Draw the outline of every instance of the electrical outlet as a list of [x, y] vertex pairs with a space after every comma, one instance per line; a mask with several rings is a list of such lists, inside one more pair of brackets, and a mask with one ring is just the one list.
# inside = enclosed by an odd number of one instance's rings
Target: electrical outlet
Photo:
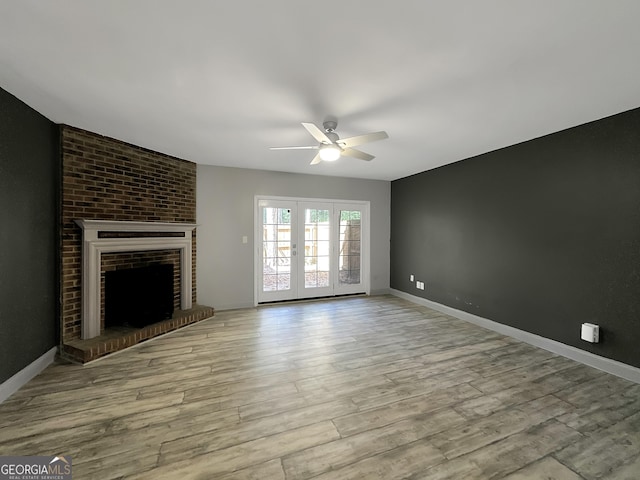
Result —
[[588, 323], [583, 323], [581, 327], [581, 339], [593, 343], [599, 343], [599, 325]]
[[421, 290], [424, 290], [424, 282], [418, 281], [416, 283], [417, 288]]

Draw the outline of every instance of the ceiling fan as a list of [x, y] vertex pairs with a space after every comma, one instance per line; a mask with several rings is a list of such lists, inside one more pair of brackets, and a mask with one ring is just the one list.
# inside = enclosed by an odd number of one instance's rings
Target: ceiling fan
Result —
[[324, 132], [313, 123], [302, 123], [303, 127], [320, 143], [318, 145], [308, 146], [274, 147], [269, 148], [272, 150], [320, 150], [309, 164], [314, 165], [324, 161], [331, 162], [337, 160], [343, 155], [367, 161], [373, 160], [374, 156], [353, 148], [360, 145], [371, 142], [388, 138], [388, 134], [382, 131], [341, 139], [335, 131], [338, 122], [334, 120], [328, 120], [323, 123]]

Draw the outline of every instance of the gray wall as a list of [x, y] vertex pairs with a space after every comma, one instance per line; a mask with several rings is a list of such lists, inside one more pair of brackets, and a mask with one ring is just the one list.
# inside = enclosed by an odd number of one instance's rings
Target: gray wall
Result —
[[57, 189], [59, 174], [58, 143], [58, 129], [53, 123], [5, 91], [0, 88], [0, 380], [0, 384], [28, 365], [57, 344], [56, 333], [57, 304], [56, 300], [57, 236]]
[[[418, 296], [632, 365], [640, 367], [640, 185], [640, 108], [631, 111], [392, 182], [391, 287]], [[602, 343], [593, 345], [580, 340], [580, 325], [584, 322], [598, 323], [602, 329]], [[410, 273], [426, 284], [425, 291], [417, 290], [409, 280]]]
[[[295, 174], [211, 166], [198, 165], [197, 184], [197, 291], [198, 303], [211, 306], [217, 309], [226, 309], [253, 306], [254, 302], [254, 196], [259, 195], [370, 201], [371, 244], [371, 293], [388, 292], [389, 285], [390, 182], [382, 181]], [[242, 236], [248, 236], [249, 244], [241, 244]]]

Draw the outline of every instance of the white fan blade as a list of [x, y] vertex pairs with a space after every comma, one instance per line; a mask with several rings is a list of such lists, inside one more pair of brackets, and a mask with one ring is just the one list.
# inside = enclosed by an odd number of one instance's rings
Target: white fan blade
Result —
[[369, 161], [376, 157], [356, 149], [350, 148], [346, 148], [342, 150], [342, 154], [348, 156], [362, 160]]
[[347, 148], [356, 146], [371, 142], [388, 138], [388, 134], [384, 131], [379, 131], [381, 132], [376, 132], [357, 136], [340, 139], [337, 143]]
[[322, 160], [319, 153], [318, 153], [310, 163], [310, 165], [315, 165], [321, 162]]
[[331, 144], [332, 142], [323, 131], [318, 128], [315, 124], [309, 123], [303, 123], [302, 124], [307, 130], [318, 142], [327, 144]]
[[317, 146], [296, 146], [276, 147], [270, 147], [270, 150], [303, 150], [316, 149], [320, 148], [316, 145]]

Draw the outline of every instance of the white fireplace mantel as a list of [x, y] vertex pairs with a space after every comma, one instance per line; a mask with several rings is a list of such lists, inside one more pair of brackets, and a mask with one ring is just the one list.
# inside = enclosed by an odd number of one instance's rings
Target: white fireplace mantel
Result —
[[[102, 253], [160, 250], [180, 250], [181, 310], [192, 309], [192, 232], [195, 228], [196, 224], [97, 220], [78, 219], [74, 221], [83, 229], [82, 268], [82, 339], [92, 338], [100, 334], [101, 292], [101, 257]], [[126, 236], [113, 237], [109, 236], [101, 238], [99, 232], [126, 232]], [[159, 234], [158, 236], [144, 236], [150, 233]], [[162, 236], [162, 234], [172, 234], [172, 236]], [[180, 233], [184, 235], [174, 236]]]

